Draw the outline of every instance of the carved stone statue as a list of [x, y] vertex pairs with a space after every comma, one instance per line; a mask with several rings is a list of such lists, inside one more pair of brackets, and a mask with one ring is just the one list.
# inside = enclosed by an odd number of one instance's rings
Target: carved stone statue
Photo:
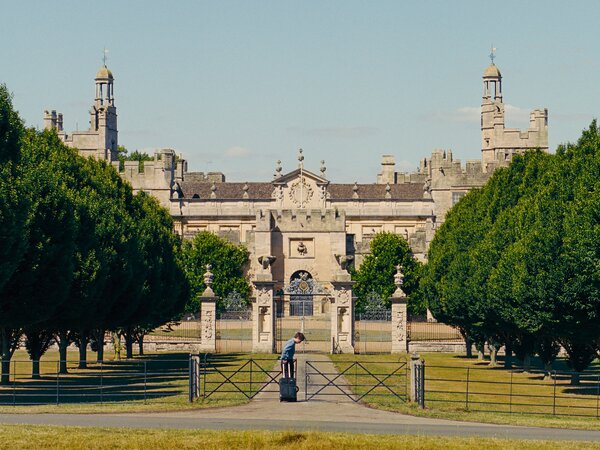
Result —
[[337, 261], [342, 271], [347, 271], [348, 268], [350, 264], [354, 259], [354, 256], [350, 255], [335, 255]]
[[299, 255], [304, 256], [308, 253], [308, 250], [306, 246], [303, 242], [300, 242], [298, 245], [297, 250]]
[[432, 198], [431, 193], [431, 180], [429, 177], [425, 182], [423, 187], [424, 195], [425, 198]]
[[263, 270], [268, 270], [271, 265], [275, 262], [276, 258], [275, 256], [268, 255], [258, 256], [258, 261], [261, 265]]

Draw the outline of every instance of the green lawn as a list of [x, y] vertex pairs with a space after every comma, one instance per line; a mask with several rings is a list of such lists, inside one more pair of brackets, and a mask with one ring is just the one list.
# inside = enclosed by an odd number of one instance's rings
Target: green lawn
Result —
[[[595, 416], [600, 410], [600, 399], [595, 378], [584, 380], [580, 387], [570, 386], [568, 377], [560, 377], [555, 380], [543, 380], [543, 375], [539, 374], [510, 372], [502, 368], [491, 368], [488, 362], [479, 361], [475, 358], [469, 359], [457, 354], [431, 353], [420, 355], [426, 361], [426, 410], [421, 410], [393, 395], [365, 397], [362, 401], [372, 407], [438, 418], [511, 424], [591, 429], [600, 429], [600, 420]], [[343, 370], [349, 364], [340, 362], [350, 360], [360, 361], [369, 370], [383, 373], [406, 359], [406, 355], [335, 355], [331, 356], [338, 370]], [[391, 385], [399, 389], [404, 381], [401, 377], [388, 380]], [[368, 387], [352, 387], [352, 377], [348, 378], [351, 389], [359, 395]], [[564, 368], [564, 361], [557, 361], [557, 368]], [[388, 364], [376, 364], [372, 361], [386, 361]], [[365, 375], [365, 383], [374, 381]], [[467, 375], [470, 383], [467, 392]], [[553, 395], [556, 390], [556, 401]]]
[[[42, 359], [40, 364], [41, 380], [31, 380], [31, 364], [25, 351], [16, 351], [11, 364], [11, 381], [9, 385], [0, 387], [0, 412], [19, 413], [54, 412], [90, 413], [97, 412], [144, 412], [200, 408], [241, 404], [249, 400], [239, 392], [221, 392], [206, 399], [202, 398], [189, 404], [188, 395], [189, 366], [187, 353], [168, 353], [150, 354], [130, 360], [112, 361], [107, 353], [107, 360], [101, 364], [93, 361], [94, 353], [89, 353], [88, 369], [77, 369], [77, 352], [68, 352], [69, 375], [58, 375], [57, 351], [49, 351]], [[240, 368], [251, 357], [270, 360], [253, 364], [251, 375], [244, 372], [233, 378], [243, 389], [257, 389], [267, 377], [256, 364], [264, 365], [270, 369], [275, 365], [269, 361], [275, 359], [276, 355], [225, 354], [215, 356], [213, 367], [224, 373]], [[213, 371], [206, 379], [205, 387], [224, 378], [219, 373]], [[252, 377], [252, 384], [243, 384], [244, 379]]]
[[[30, 449], [34, 448], [57, 449], [112, 449], [116, 448], [129, 449], [170, 449], [174, 448], [189, 449], [201, 448], [207, 450], [230, 449], [336, 450], [377, 448], [378, 450], [399, 449], [471, 449], [478, 450], [483, 447], [490, 450], [555, 449], [565, 448], [565, 443], [546, 441], [493, 439], [489, 438], [466, 438], [354, 434], [352, 433], [245, 431], [222, 431], [150, 429], [118, 429], [48, 426], [2, 425], [0, 429], [0, 449]], [[600, 449], [600, 444], [587, 442], [568, 442], [569, 449]]]

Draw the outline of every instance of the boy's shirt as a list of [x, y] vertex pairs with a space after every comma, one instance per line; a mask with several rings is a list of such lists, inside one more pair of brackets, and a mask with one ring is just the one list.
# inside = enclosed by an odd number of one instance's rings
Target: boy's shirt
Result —
[[286, 342], [281, 355], [281, 359], [290, 361], [294, 359], [293, 358], [295, 353], [295, 346], [296, 344], [293, 337]]

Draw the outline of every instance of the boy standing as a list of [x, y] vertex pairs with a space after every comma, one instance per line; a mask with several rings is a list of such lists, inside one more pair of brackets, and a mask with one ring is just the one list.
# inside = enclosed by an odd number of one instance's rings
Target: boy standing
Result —
[[304, 334], [298, 331], [294, 336], [294, 337], [287, 341], [284, 347], [281, 355], [282, 369], [283, 376], [286, 377], [286, 369], [288, 374], [287, 378], [294, 378], [294, 362], [295, 346], [305, 340]]

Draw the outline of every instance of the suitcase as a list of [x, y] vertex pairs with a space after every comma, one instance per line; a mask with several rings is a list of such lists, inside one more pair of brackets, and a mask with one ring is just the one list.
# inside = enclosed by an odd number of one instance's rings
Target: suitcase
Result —
[[[296, 379], [290, 376], [289, 371], [285, 371], [286, 367], [282, 363], [282, 377], [279, 381], [280, 393], [280, 401], [293, 402], [297, 402], [297, 394], [299, 389], [296, 383]], [[297, 363], [295, 359], [292, 364], [294, 369], [294, 376], [297, 372]]]
[[295, 378], [281, 378], [279, 382], [280, 392], [280, 402], [297, 402], [297, 393], [299, 389], [296, 383]]

